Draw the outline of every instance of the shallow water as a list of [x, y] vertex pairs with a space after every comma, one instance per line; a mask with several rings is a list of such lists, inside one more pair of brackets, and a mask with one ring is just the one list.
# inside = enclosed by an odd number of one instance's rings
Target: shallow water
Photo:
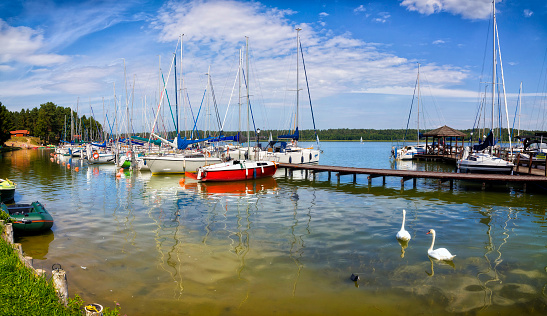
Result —
[[[232, 184], [198, 184], [188, 180], [181, 187], [180, 176], [152, 176], [148, 173], [126, 173], [117, 180], [113, 166], [89, 166], [78, 160], [70, 161], [71, 169], [50, 159], [50, 150], [28, 150], [0, 155], [0, 176], [17, 182], [16, 202], [42, 201], [56, 220], [51, 233], [40, 236], [17, 237], [26, 253], [34, 258], [35, 267], [49, 269], [57, 262], [67, 271], [70, 295], [79, 294], [87, 302], [95, 302], [111, 307], [120, 304], [122, 314], [134, 315], [273, 314], [402, 314], [469, 313], [483, 315], [547, 314], [547, 251], [546, 190], [523, 192], [521, 187], [502, 184], [482, 190], [479, 184], [455, 183], [454, 189], [432, 180], [418, 180], [416, 188], [409, 184], [402, 188], [399, 178], [374, 179], [370, 187], [365, 176], [358, 176], [355, 184], [350, 175], [328, 179], [325, 172], [314, 179], [296, 171], [292, 178], [286, 178], [281, 170], [275, 178]], [[322, 144], [321, 164], [375, 168], [397, 168], [454, 171], [454, 166], [435, 163], [390, 163], [390, 143], [353, 143], [334, 142]], [[429, 260], [427, 253], [432, 237], [425, 234], [431, 227], [438, 232], [434, 248], [445, 247], [457, 256], [451, 264]], [[407, 245], [400, 245], [394, 236], [401, 227], [402, 209], [407, 211], [406, 228], [413, 237]], [[361, 277], [356, 283], [349, 279], [352, 273]]]

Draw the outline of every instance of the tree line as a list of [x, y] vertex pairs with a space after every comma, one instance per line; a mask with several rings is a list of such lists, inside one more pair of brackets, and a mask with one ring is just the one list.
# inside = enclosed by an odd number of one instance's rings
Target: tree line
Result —
[[[10, 138], [10, 131], [17, 130], [28, 130], [30, 135], [38, 137], [46, 144], [57, 144], [62, 140], [101, 141], [103, 128], [93, 117], [80, 116], [69, 108], [58, 106], [51, 102], [41, 104], [39, 108], [23, 109], [19, 112], [10, 112], [0, 101], [0, 146]], [[300, 130], [300, 140], [316, 141], [316, 133], [321, 141], [359, 141], [362, 137], [363, 141], [417, 141], [418, 134], [416, 129], [357, 129], [339, 128], [341, 129], [309, 130]], [[266, 141], [271, 133], [275, 140], [278, 135], [287, 134], [287, 131], [265, 130], [260, 132], [260, 141]], [[469, 140], [473, 132], [476, 140], [478, 135], [482, 135], [477, 129], [466, 129], [461, 131], [467, 135], [465, 139]], [[506, 129], [502, 129], [501, 136], [498, 128], [495, 132], [496, 138], [508, 140], [508, 133]], [[237, 135], [233, 130], [221, 133], [226, 136]], [[71, 128], [71, 115], [76, 127], [73, 134]], [[521, 131], [521, 134], [533, 135], [535, 131]], [[172, 138], [177, 134], [172, 130], [167, 137]], [[207, 136], [218, 136], [220, 132], [215, 132]], [[133, 134], [145, 137], [147, 133]], [[251, 140], [256, 140], [256, 135], [251, 135]], [[421, 134], [430, 130], [420, 130]], [[202, 132], [199, 137], [205, 137]]]
[[[15, 111], [11, 113], [0, 101], [0, 145], [3, 145], [11, 136], [10, 131], [19, 130], [27, 130], [31, 136], [39, 137], [44, 144], [58, 144], [61, 140], [65, 140], [69, 141], [74, 139], [83, 140], [90, 140], [92, 135], [100, 135], [102, 132], [102, 125], [93, 118], [84, 116], [79, 117], [77, 113], [68, 108], [58, 106], [51, 102], [45, 103], [31, 110], [23, 109], [19, 112]], [[71, 130], [71, 116], [74, 123], [78, 128]]]

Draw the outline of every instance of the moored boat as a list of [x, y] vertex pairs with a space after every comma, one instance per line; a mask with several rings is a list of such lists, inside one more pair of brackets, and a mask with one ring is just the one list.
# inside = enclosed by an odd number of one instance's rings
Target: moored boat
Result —
[[185, 175], [190, 178], [202, 181], [233, 181], [262, 178], [267, 177], [272, 177], [275, 173], [277, 169], [277, 163], [270, 161], [236, 160], [232, 160], [227, 162], [201, 167], [199, 167], [196, 173], [190, 172], [186, 172]]
[[0, 179], [0, 202], [6, 202], [13, 201], [14, 199], [14, 194], [16, 186], [11, 180], [7, 179]]
[[7, 205], [3, 203], [0, 204], [1, 210], [9, 215], [12, 220], [13, 228], [18, 231], [27, 232], [39, 232], [47, 230], [52, 227], [54, 222], [52, 217], [40, 202], [33, 202], [30, 204], [13, 204]]

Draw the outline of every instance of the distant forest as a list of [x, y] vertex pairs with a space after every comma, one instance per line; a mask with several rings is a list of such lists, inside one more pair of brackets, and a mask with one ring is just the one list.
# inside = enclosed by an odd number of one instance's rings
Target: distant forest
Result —
[[[80, 116], [69, 108], [60, 107], [49, 101], [29, 111], [24, 109], [19, 112], [10, 112], [0, 101], [0, 146], [10, 138], [10, 131], [17, 130], [28, 130], [31, 136], [39, 137], [46, 144], [58, 144], [62, 140], [79, 139], [83, 141], [99, 141], [103, 136], [103, 126], [92, 117]], [[364, 141], [417, 141], [417, 130], [407, 129], [354, 129], [342, 128], [333, 129], [318, 130], [317, 134], [320, 141], [359, 141], [362, 137]], [[292, 133], [290, 131], [264, 130], [259, 133], [261, 142], [267, 141], [271, 133], [274, 140], [280, 135]], [[315, 141], [315, 130], [300, 130], [300, 141]], [[206, 136], [203, 131], [196, 131], [192, 138], [204, 138], [210, 136], [219, 137], [220, 131], [208, 131]], [[471, 132], [474, 132], [475, 137], [480, 134], [478, 130], [467, 129], [460, 131], [466, 134], [466, 140], [470, 140]], [[71, 116], [76, 123], [74, 137], [71, 134]], [[163, 135], [170, 139], [174, 138], [175, 132], [171, 131]], [[503, 128], [501, 138], [508, 140], [507, 130]], [[535, 131], [521, 131], [521, 135], [534, 135]], [[226, 136], [231, 136], [238, 133], [234, 131], [221, 133]], [[132, 135], [148, 137], [148, 133], [139, 132]], [[256, 140], [256, 132], [251, 132], [250, 137], [252, 141]], [[496, 130], [496, 137], [499, 138], [499, 130]], [[430, 130], [420, 130], [421, 134]], [[242, 133], [242, 139], [246, 137], [246, 133]], [[182, 137], [185, 134], [181, 131]]]

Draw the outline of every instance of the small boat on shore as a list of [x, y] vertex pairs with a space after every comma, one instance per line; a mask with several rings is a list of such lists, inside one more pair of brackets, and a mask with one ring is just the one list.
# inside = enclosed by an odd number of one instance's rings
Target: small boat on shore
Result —
[[262, 178], [267, 177], [272, 177], [275, 173], [277, 169], [277, 163], [270, 161], [236, 160], [232, 160], [227, 162], [210, 165], [198, 168], [196, 173], [190, 172], [186, 172], [184, 175], [190, 178], [201, 181], [233, 181]]
[[14, 194], [16, 186], [11, 180], [7, 179], [0, 179], [0, 202], [6, 202], [13, 201], [14, 199]]
[[52, 227], [54, 222], [52, 217], [40, 202], [33, 202], [30, 204], [13, 204], [7, 205], [3, 203], [0, 204], [0, 209], [9, 215], [12, 220], [13, 227], [16, 231], [27, 232], [39, 232], [47, 230]]

